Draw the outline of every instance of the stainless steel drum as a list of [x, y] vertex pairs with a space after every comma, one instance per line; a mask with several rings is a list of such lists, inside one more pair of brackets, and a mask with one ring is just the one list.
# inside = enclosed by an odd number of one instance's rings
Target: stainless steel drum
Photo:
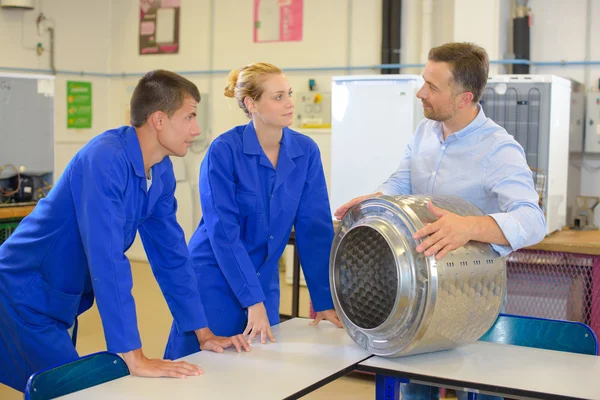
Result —
[[477, 207], [461, 199], [452, 197], [398, 196], [380, 196], [363, 201], [351, 209], [342, 220], [334, 238], [330, 260], [330, 282], [335, 307], [347, 332], [358, 345], [375, 355], [394, 357], [447, 349], [478, 340], [493, 324], [502, 305], [506, 286], [505, 260], [489, 245], [479, 242], [470, 242], [439, 260], [417, 253], [415, 249], [418, 243], [411, 237], [415, 232], [437, 219], [427, 210], [426, 201], [432, 201], [434, 205], [462, 216], [480, 216], [484, 214]]

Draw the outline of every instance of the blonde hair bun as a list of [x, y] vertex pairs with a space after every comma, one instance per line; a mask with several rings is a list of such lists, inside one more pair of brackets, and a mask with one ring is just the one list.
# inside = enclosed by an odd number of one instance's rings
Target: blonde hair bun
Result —
[[239, 70], [235, 69], [229, 73], [229, 74], [227, 78], [227, 83], [224, 89], [224, 95], [229, 98], [233, 98], [235, 95], [235, 90], [238, 79], [240, 72]]
[[281, 74], [282, 72], [277, 66], [268, 63], [258, 62], [246, 66], [238, 70], [232, 70], [229, 74], [224, 92], [225, 96], [230, 97], [234, 97], [237, 101], [239, 106], [250, 119], [252, 117], [243, 101], [247, 97], [255, 101], [259, 101], [264, 91], [263, 84], [264, 80], [271, 74]]

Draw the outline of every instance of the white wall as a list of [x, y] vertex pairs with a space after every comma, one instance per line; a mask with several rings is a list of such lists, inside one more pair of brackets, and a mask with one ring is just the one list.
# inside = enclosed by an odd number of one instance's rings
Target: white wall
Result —
[[[430, 48], [451, 41], [464, 41], [473, 42], [485, 48], [491, 60], [503, 59], [508, 52], [510, 43], [509, 29], [511, 1], [505, 0], [403, 0], [402, 20], [403, 30], [401, 40], [403, 63], [408, 64], [424, 64], [427, 60], [427, 55]], [[506, 67], [499, 65], [493, 65], [489, 68], [491, 74], [506, 73]], [[420, 68], [407, 68], [402, 72], [420, 74]], [[427, 23], [428, 8], [427, 4], [431, 4], [431, 17]], [[428, 34], [428, 29], [423, 27], [431, 26]]]
[[[381, 1], [304, 0], [303, 40], [299, 42], [269, 43], [254, 43], [252, 32], [253, 3], [249, 1], [229, 0], [182, 1], [180, 44], [180, 53], [176, 55], [138, 56], [138, 0], [112, 0], [112, 22], [113, 26], [111, 68], [112, 73], [131, 73], [163, 68], [178, 71], [228, 71], [256, 61], [266, 61], [284, 68], [307, 68], [358, 65], [372, 65], [380, 63], [381, 23]], [[222, 93], [226, 80], [226, 72], [211, 74], [189, 74], [185, 76], [197, 84], [201, 92], [210, 94], [201, 101], [209, 101], [211, 110], [209, 128], [205, 134], [213, 138], [237, 125], [247, 123], [247, 119], [234, 100], [225, 98]], [[137, 79], [117, 79], [112, 79], [110, 112], [112, 125], [122, 124], [125, 115], [131, 87], [135, 85]], [[308, 79], [314, 79], [321, 90], [329, 90], [332, 75], [345, 73], [341, 71], [287, 72], [288, 77], [295, 91], [308, 90]], [[199, 222], [201, 215], [197, 178], [204, 153], [189, 152], [185, 159], [188, 174], [191, 178], [195, 197], [193, 214], [194, 226]], [[144, 256], [138, 242], [132, 249], [131, 256], [136, 258]]]
[[[138, 1], [132, 0], [112, 0], [112, 24], [115, 28], [112, 40], [112, 55], [111, 70], [116, 73], [144, 72], [158, 67], [178, 71], [202, 71], [213, 70], [228, 71], [256, 61], [268, 61], [282, 68], [303, 68], [345, 66], [349, 58], [351, 65], [370, 65], [379, 63], [381, 32], [381, 1], [352, 1], [351, 23], [353, 28], [349, 38], [347, 34], [349, 1], [304, 0], [304, 25], [303, 40], [299, 42], [271, 43], [252, 43], [252, 2], [233, 0], [214, 0], [215, 9], [211, 11], [211, 0], [182, 1], [181, 49], [178, 55], [165, 55], [139, 56], [137, 32]], [[213, 111], [211, 129], [213, 136], [229, 129], [236, 124], [247, 121], [235, 101], [226, 99], [222, 94], [226, 78], [225, 72], [209, 75], [185, 75], [197, 84], [201, 92], [209, 92]], [[345, 71], [327, 72], [289, 72], [288, 77], [296, 90], [307, 90], [308, 79], [315, 79], [322, 90], [330, 87], [330, 77]], [[111, 104], [111, 113], [120, 122], [124, 101]], [[112, 87], [135, 85], [135, 78], [121, 81], [116, 80]], [[214, 36], [210, 36], [211, 12], [213, 16]], [[211, 38], [214, 55], [211, 59]]]
[[[533, 11], [533, 24], [531, 28], [531, 59], [535, 61], [584, 61], [586, 57], [586, 17], [588, 13], [586, 0], [574, 0], [567, 2], [559, 0], [531, 0], [529, 4]], [[537, 66], [530, 72], [542, 74], [553, 74], [572, 79], [585, 83], [586, 77], [586, 67], [589, 75], [588, 90], [598, 91], [598, 80], [600, 76], [600, 67], [568, 66]], [[586, 154], [583, 158], [583, 165], [581, 169], [581, 195], [596, 196], [600, 195], [600, 162], [600, 155]], [[600, 2], [592, 0], [589, 15], [591, 21], [590, 32], [590, 60], [600, 60]], [[595, 224], [600, 226], [600, 209], [596, 208]]]
[[[453, 41], [471, 41], [476, 43], [486, 49], [490, 60], [496, 60], [503, 59], [509, 45], [508, 40], [510, 9], [510, 2], [505, 0], [489, 0], [485, 1], [473, 0], [455, 0], [454, 19]], [[490, 75], [507, 72], [505, 66], [493, 64], [490, 67]]]

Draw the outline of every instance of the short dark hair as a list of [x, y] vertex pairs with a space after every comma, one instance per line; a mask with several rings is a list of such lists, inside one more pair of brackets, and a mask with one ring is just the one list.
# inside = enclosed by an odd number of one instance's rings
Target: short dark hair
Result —
[[460, 43], [456, 42], [451, 42], [431, 49], [428, 56], [428, 60], [436, 62], [445, 62], [449, 64], [453, 75], [454, 81], [465, 90], [473, 94], [473, 102], [476, 103], [480, 100], [487, 82], [489, 71], [489, 60], [487, 52], [481, 47], [471, 43], [464, 42]]
[[130, 101], [130, 122], [133, 127], [141, 127], [146, 121], [151, 114], [157, 111], [163, 111], [169, 118], [182, 106], [185, 98], [190, 97], [194, 98], [196, 102], [200, 102], [200, 94], [196, 85], [187, 79], [173, 72], [158, 69], [149, 72], [140, 80], [135, 88]]

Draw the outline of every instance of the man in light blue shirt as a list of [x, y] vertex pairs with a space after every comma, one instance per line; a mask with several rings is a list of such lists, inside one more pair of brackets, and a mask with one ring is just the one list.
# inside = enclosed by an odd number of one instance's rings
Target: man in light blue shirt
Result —
[[[487, 215], [483, 216], [462, 217], [428, 203], [428, 207], [438, 220], [415, 233], [415, 239], [427, 238], [415, 249], [427, 256], [435, 255], [436, 259], [441, 259], [449, 252], [462, 246], [471, 240], [489, 243], [503, 256], [523, 247], [534, 245], [544, 238], [546, 230], [545, 218], [538, 204], [539, 196], [534, 187], [532, 175], [521, 146], [506, 130], [486, 117], [478, 103], [487, 82], [489, 63], [487, 53], [481, 47], [468, 43], [448, 43], [431, 50], [423, 73], [424, 85], [417, 93], [423, 104], [425, 118], [419, 125], [410, 143], [406, 148], [399, 167], [373, 194], [353, 199], [336, 210], [335, 216], [340, 220], [352, 206], [373, 195], [448, 195], [460, 197], [479, 207]], [[439, 398], [439, 389], [410, 384], [402, 387], [402, 398], [406, 400]], [[481, 395], [477, 398], [493, 399], [498, 397]], [[457, 393], [459, 398], [466, 397], [466, 393]]]

